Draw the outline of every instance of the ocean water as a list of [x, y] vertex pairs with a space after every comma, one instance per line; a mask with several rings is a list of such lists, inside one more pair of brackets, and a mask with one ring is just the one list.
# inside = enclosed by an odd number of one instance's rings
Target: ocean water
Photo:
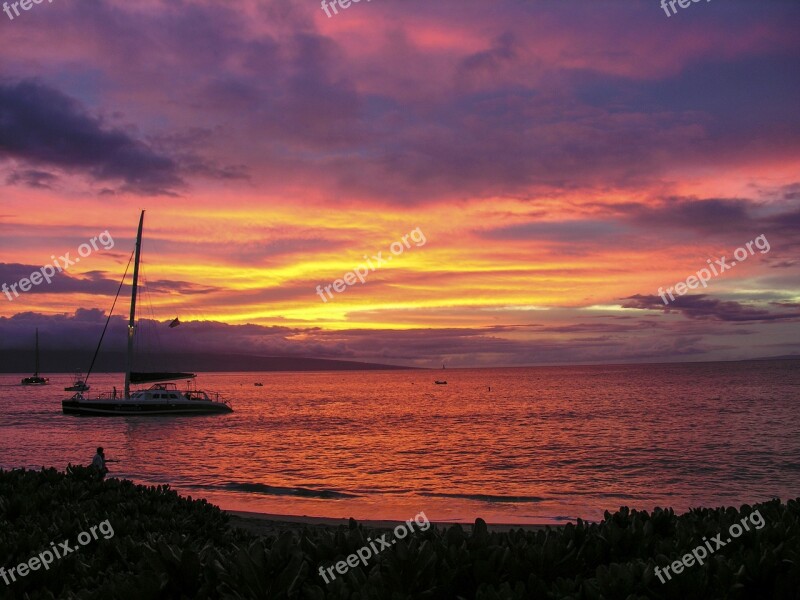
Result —
[[[579, 517], [593, 521], [622, 506], [645, 509], [668, 505], [681, 512], [697, 506], [735, 505], [800, 496], [800, 361], [758, 361], [750, 362], [655, 365], [557, 367], [428, 371], [280, 373], [206, 373], [196, 379], [199, 389], [220, 391], [232, 401], [235, 413], [220, 416], [91, 418], [62, 415], [60, 407], [70, 375], [53, 375], [50, 387], [26, 388], [17, 385], [23, 375], [0, 375], [0, 469], [89, 464], [96, 446], [104, 445], [113, 475], [148, 484], [169, 484], [183, 494], [206, 498], [224, 508], [292, 515], [405, 520], [423, 510], [431, 520], [470, 522], [478, 516], [495, 523], [555, 523]], [[122, 375], [103, 374], [91, 377], [92, 392], [122, 387]], [[434, 385], [434, 379], [447, 379], [447, 385]]]

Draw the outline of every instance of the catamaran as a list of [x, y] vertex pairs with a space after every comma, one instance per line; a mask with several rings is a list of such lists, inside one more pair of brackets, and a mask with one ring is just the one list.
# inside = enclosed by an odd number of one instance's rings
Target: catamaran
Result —
[[36, 329], [35, 344], [35, 372], [33, 376], [24, 378], [21, 381], [21, 385], [26, 386], [34, 386], [49, 385], [49, 379], [45, 377], [41, 377], [39, 374], [39, 343], [38, 328]]
[[[119, 396], [115, 387], [113, 392], [101, 394], [94, 398], [88, 398], [80, 391], [70, 398], [62, 401], [63, 412], [67, 414], [91, 416], [170, 415], [191, 415], [229, 413], [233, 410], [229, 403], [221, 398], [219, 394], [194, 389], [183, 391], [179, 390], [175, 383], [164, 383], [172, 381], [196, 378], [195, 373], [171, 372], [153, 372], [145, 373], [132, 371], [138, 280], [142, 241], [144, 211], [141, 211], [134, 253], [134, 264], [130, 311], [128, 325], [127, 352], [124, 391]], [[153, 383], [148, 389], [131, 390], [131, 385]], [[113, 311], [113, 305], [99, 342], [101, 343]], [[116, 297], [122, 289], [121, 283]]]

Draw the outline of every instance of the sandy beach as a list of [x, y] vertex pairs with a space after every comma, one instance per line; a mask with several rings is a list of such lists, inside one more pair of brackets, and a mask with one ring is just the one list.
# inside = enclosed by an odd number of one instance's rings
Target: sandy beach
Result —
[[[323, 530], [349, 525], [349, 519], [341, 519], [292, 515], [279, 515], [266, 513], [242, 511], [223, 511], [230, 516], [231, 526], [243, 529], [253, 534], [263, 536], [277, 535], [285, 531], [299, 531], [303, 529]], [[527, 531], [534, 531], [543, 530], [547, 527], [560, 528], [564, 525], [526, 524], [487, 524], [488, 531], [497, 532], [507, 532], [514, 529], [521, 529]], [[368, 529], [389, 530], [403, 523], [400, 521], [372, 520], [361, 520], [357, 522]], [[457, 524], [450, 522], [431, 521], [437, 528], [441, 529]], [[459, 523], [466, 533], [470, 533], [473, 527], [473, 523]]]

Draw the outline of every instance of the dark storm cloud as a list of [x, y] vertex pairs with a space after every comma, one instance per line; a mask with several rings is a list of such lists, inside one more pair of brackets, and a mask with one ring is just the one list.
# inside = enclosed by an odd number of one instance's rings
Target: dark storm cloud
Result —
[[[119, 286], [119, 276], [108, 278], [104, 272], [98, 271], [90, 271], [79, 277], [74, 277], [65, 271], [53, 275], [49, 284], [44, 280], [39, 285], [35, 285], [27, 292], [22, 292], [17, 288], [20, 298], [27, 294], [67, 294], [74, 293], [100, 295], [115, 295]], [[198, 285], [188, 282], [168, 280], [154, 280], [142, 285], [142, 289], [155, 293], [206, 294], [216, 290], [210, 287]], [[0, 286], [4, 283], [10, 286], [25, 278], [30, 278], [31, 274], [37, 272], [41, 274], [42, 265], [28, 265], [16, 263], [0, 263]], [[4, 293], [0, 298], [0, 302], [8, 302], [8, 297]], [[126, 285], [123, 289], [123, 294], [130, 294], [130, 287]], [[13, 292], [9, 292], [15, 302], [18, 298]]]
[[78, 102], [54, 88], [32, 81], [0, 84], [0, 156], [24, 161], [37, 165], [45, 165], [87, 174], [97, 181], [122, 180], [127, 190], [144, 194], [163, 194], [183, 184], [176, 163], [171, 159], [156, 153], [144, 143], [119, 130], [107, 129], [101, 120], [90, 116]]
[[[73, 293], [96, 294], [115, 294], [119, 283], [100, 277], [95, 271], [91, 276], [84, 278], [71, 277], [68, 273], [64, 272], [52, 277], [51, 284], [44, 281], [40, 284], [32, 287], [28, 292], [20, 292], [21, 297], [25, 294], [43, 294], [54, 293], [58, 294]], [[42, 265], [29, 265], [14, 263], [0, 263], [0, 284], [4, 283], [10, 286], [25, 278], [29, 278], [33, 272], [41, 272]], [[1, 295], [0, 301], [8, 301], [7, 296]]]
[[685, 239], [695, 235], [727, 237], [735, 244], [740, 245], [763, 234], [785, 259], [792, 250], [800, 247], [800, 210], [793, 206], [794, 202], [790, 201], [772, 205], [761, 200], [751, 199], [721, 199], [667, 198], [654, 205], [628, 204], [623, 213], [617, 213], [620, 218], [629, 220], [633, 224], [655, 230], [661, 230], [667, 226]]
[[677, 312], [690, 319], [705, 320], [713, 320], [733, 322], [753, 322], [790, 321], [800, 320], [800, 311], [774, 312], [761, 308], [757, 308], [734, 301], [725, 301], [709, 297], [704, 293], [695, 295], [679, 296], [668, 305], [664, 305], [663, 300], [658, 296], [635, 295], [625, 299], [622, 305], [625, 308], [653, 310], [661, 310], [665, 312]]

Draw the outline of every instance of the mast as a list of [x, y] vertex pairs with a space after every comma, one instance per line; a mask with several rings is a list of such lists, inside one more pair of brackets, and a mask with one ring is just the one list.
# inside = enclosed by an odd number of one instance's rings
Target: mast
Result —
[[132, 364], [133, 344], [135, 324], [136, 306], [138, 279], [142, 239], [143, 221], [145, 211], [142, 210], [138, 227], [135, 250], [135, 258], [133, 276], [130, 314], [128, 326], [128, 336], [124, 396], [125, 400], [130, 398], [130, 384]]
[[38, 328], [36, 328], [35, 341], [35, 369], [34, 378], [39, 376], [39, 343]]

